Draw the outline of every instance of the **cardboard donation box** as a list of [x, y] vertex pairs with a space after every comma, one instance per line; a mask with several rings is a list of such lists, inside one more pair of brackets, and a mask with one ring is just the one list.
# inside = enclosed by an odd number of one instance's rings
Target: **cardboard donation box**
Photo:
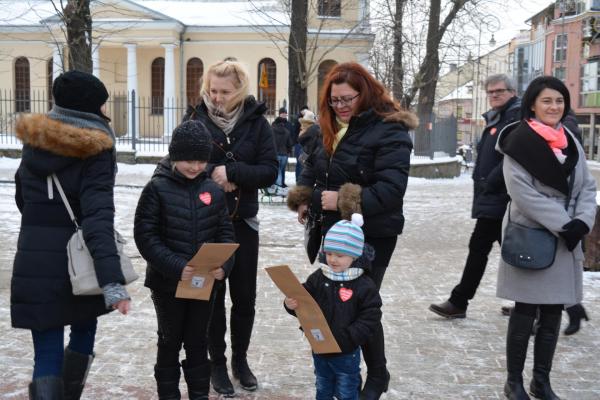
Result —
[[202, 300], [209, 300], [214, 282], [214, 276], [209, 272], [220, 267], [230, 258], [239, 246], [237, 243], [204, 243], [193, 258], [187, 264], [193, 266], [195, 270], [191, 280], [179, 281], [175, 297]]
[[295, 311], [298, 319], [314, 353], [320, 354], [329, 353], [340, 353], [341, 350], [334, 337], [320, 308], [316, 302], [303, 286], [287, 265], [284, 265], [265, 268], [268, 274], [279, 289], [284, 293], [286, 297], [295, 298], [298, 302], [298, 306]]

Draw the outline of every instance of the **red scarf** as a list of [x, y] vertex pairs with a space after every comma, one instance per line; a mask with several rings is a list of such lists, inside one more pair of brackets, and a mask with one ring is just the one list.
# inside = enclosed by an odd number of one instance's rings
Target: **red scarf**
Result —
[[554, 128], [534, 119], [530, 119], [526, 121], [530, 127], [547, 142], [550, 147], [559, 160], [559, 161], [563, 162], [566, 157], [561, 150], [567, 148], [568, 144], [567, 138], [562, 124], [559, 124], [558, 129]]

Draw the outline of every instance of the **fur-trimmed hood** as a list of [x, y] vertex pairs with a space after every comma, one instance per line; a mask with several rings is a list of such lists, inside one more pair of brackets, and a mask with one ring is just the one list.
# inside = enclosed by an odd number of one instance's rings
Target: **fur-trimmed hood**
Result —
[[83, 159], [91, 157], [112, 148], [114, 144], [112, 138], [105, 132], [100, 130], [80, 128], [69, 124], [52, 119], [45, 115], [39, 114], [29, 114], [21, 117], [18, 121], [16, 127], [16, 135], [23, 143], [37, 149], [41, 149], [60, 156], [71, 157]]
[[405, 110], [401, 110], [385, 117], [383, 122], [392, 122], [401, 123], [405, 125], [410, 131], [418, 127], [419, 123], [418, 117], [413, 113], [409, 111]]

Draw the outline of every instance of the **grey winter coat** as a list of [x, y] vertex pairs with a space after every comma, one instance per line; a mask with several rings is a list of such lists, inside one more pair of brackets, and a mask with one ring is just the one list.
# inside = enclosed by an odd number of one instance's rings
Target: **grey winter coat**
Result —
[[[527, 270], [514, 267], [501, 260], [498, 271], [497, 296], [518, 302], [533, 304], [576, 304], [582, 300], [583, 253], [580, 242], [572, 252], [567, 249], [565, 242], [559, 235], [563, 226], [576, 217], [592, 229], [596, 211], [596, 188], [595, 181], [588, 169], [583, 149], [571, 133], [566, 130], [568, 142], [567, 159], [564, 165], [560, 164], [543, 138], [533, 131], [526, 122], [522, 122], [513, 130], [507, 129], [502, 132], [495, 149], [504, 154], [503, 173], [508, 193], [511, 197], [510, 210], [511, 221], [531, 227], [544, 227], [558, 237], [555, 260], [551, 267], [541, 270]], [[575, 173], [571, 197], [567, 211], [565, 206], [568, 190], [568, 178], [571, 173]], [[503, 219], [503, 233], [508, 219], [508, 211]]]

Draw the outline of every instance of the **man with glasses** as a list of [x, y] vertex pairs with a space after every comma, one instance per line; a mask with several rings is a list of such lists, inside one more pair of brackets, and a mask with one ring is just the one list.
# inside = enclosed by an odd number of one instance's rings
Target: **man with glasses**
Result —
[[443, 303], [430, 305], [429, 309], [433, 312], [448, 319], [459, 318], [465, 318], [469, 300], [473, 298], [486, 268], [488, 257], [494, 242], [500, 243], [502, 221], [509, 199], [504, 182], [502, 167], [502, 155], [495, 150], [498, 135], [504, 127], [520, 119], [520, 109], [521, 101], [516, 95], [515, 86], [511, 78], [503, 74], [489, 76], [485, 83], [486, 92], [491, 109], [483, 114], [486, 124], [477, 147], [477, 156], [472, 178], [474, 182], [474, 192], [472, 208], [472, 218], [476, 219], [475, 227], [469, 242], [469, 252], [460, 282], [453, 290], [449, 299]]

